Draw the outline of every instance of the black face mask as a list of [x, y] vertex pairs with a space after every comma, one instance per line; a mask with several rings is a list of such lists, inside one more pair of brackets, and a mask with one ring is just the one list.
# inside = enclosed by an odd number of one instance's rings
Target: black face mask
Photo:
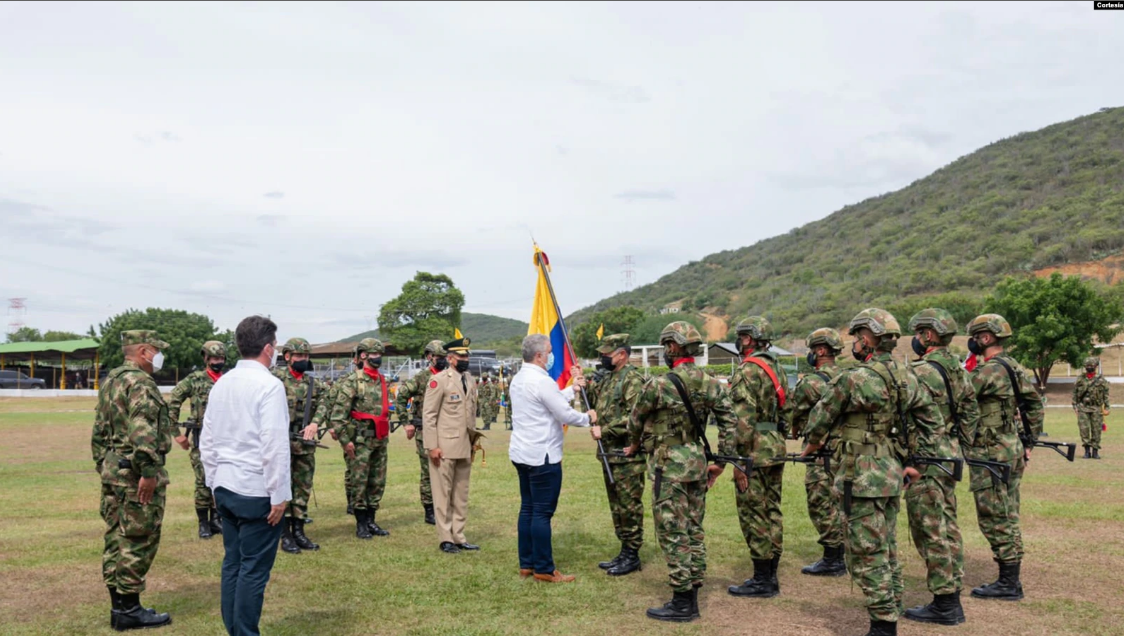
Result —
[[469, 360], [457, 360], [455, 367], [458, 372], [463, 373], [467, 372], [469, 367]]
[[376, 358], [368, 357], [366, 360], [366, 364], [371, 368], [377, 370], [381, 365], [382, 360], [381, 356]]
[[978, 355], [983, 355], [983, 349], [975, 338], [970, 338], [967, 343], [969, 351], [973, 354]]
[[209, 365], [209, 368], [212, 372], [217, 374], [222, 372], [222, 371], [226, 363], [216, 363]]
[[311, 361], [307, 360], [302, 360], [298, 361], [293, 361], [290, 365], [291, 370], [296, 373], [302, 374], [312, 369], [312, 365]]
[[852, 350], [852, 354], [854, 358], [860, 362], [865, 362], [869, 355], [865, 343], [855, 343], [859, 344], [859, 348], [856, 350], [853, 345]]
[[612, 356], [608, 355], [602, 355], [601, 357], [600, 364], [601, 368], [607, 371], [611, 371], [615, 370], [615, 366], [612, 361]]
[[814, 351], [810, 351], [806, 357], [807, 364], [815, 369], [818, 357]]
[[927, 351], [927, 347], [923, 344], [921, 342], [918, 336], [914, 336], [911, 342], [911, 346], [914, 353], [920, 357], [923, 357]]
[[441, 357], [436, 360], [433, 365], [434, 369], [438, 371], [438, 372], [446, 370], [448, 367], [448, 362], [447, 358]]

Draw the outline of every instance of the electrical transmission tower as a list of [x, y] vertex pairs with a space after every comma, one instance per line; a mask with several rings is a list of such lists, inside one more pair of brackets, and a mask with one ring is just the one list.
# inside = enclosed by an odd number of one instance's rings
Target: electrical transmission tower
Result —
[[10, 318], [9, 327], [11, 333], [15, 333], [25, 326], [23, 319], [27, 311], [26, 302], [27, 298], [8, 298], [9, 303], [8, 314]]
[[635, 273], [633, 256], [629, 255], [626, 255], [622, 264], [622, 274], [624, 286], [624, 291], [631, 291], [635, 285]]

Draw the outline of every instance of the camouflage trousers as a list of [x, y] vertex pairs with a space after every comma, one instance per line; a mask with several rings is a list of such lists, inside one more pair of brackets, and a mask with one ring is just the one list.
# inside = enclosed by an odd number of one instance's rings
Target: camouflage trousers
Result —
[[145, 579], [159, 548], [164, 511], [166, 486], [158, 485], [149, 504], [141, 505], [138, 500], [137, 486], [119, 487], [103, 484], [101, 498], [101, 515], [106, 525], [102, 562], [103, 579], [107, 587], [115, 588], [122, 594], [139, 594], [145, 590]]
[[512, 411], [511, 407], [510, 402], [504, 407], [505, 413], [505, 425], [508, 430], [512, 430]]
[[781, 508], [783, 473], [784, 465], [756, 467], [751, 471], [746, 492], [742, 493], [735, 488], [736, 506], [743, 535], [753, 560], [768, 560], [774, 557], [780, 557], [783, 552], [783, 517]]
[[430, 463], [428, 453], [425, 448], [420, 428], [415, 428], [416, 432], [414, 437], [417, 453], [419, 457], [420, 467], [419, 489], [421, 502], [424, 506], [433, 506], [433, 500], [432, 489], [429, 469]]
[[675, 591], [684, 592], [691, 590], [694, 583], [701, 584], [705, 577], [706, 565], [706, 555], [703, 524], [705, 514], [706, 480], [691, 482], [662, 482], [658, 500], [653, 499], [652, 510], [658, 544], [663, 552], [669, 568], [669, 584]]
[[901, 566], [897, 557], [896, 527], [901, 498], [896, 496], [883, 498], [853, 498], [850, 516], [845, 515], [846, 535], [846, 554], [847, 566], [854, 582], [858, 584], [866, 599], [869, 618], [873, 620], [896, 622], [902, 613], [902, 597], [904, 586]]
[[646, 466], [643, 461], [610, 463], [615, 484], [610, 484], [607, 475], [602, 471], [615, 533], [622, 546], [639, 551], [643, 543], [643, 524], [644, 514], [642, 498], [645, 485]]
[[199, 449], [192, 447], [189, 453], [190, 462], [193, 468], [195, 480], [194, 499], [194, 504], [197, 509], [207, 509], [215, 507], [212, 491], [207, 487]]
[[1101, 447], [1101, 440], [1103, 425], [1103, 415], [1101, 411], [1090, 412], [1084, 412], [1078, 411], [1078, 424], [1083, 447], [1086, 446], [1099, 450]]
[[495, 405], [487, 404], [481, 406], [481, 415], [482, 419], [485, 424], [495, 423], [498, 415], [498, 409]]
[[[992, 477], [985, 469], [970, 467], [970, 482], [975, 502], [979, 529], [988, 541], [996, 561], [1006, 563], [1020, 562], [1023, 557], [1023, 548], [1020, 523], [1020, 507], [1019, 488], [1025, 467], [1025, 460], [1020, 456], [1015, 463], [1007, 485]], [[972, 447], [972, 458], [987, 459], [987, 453], [978, 453], [977, 447]]]
[[821, 467], [809, 464], [807, 468], [805, 486], [807, 497], [807, 505], [809, 516], [819, 535], [818, 543], [825, 547], [835, 548], [843, 545], [843, 520], [841, 508], [832, 487], [832, 476]]
[[963, 574], [963, 543], [957, 520], [956, 482], [949, 477], [922, 476], [920, 480], [909, 485], [905, 495], [910, 532], [915, 547], [926, 564], [928, 590], [935, 595], [951, 594], [961, 590]]
[[353, 491], [352, 487], [353, 471], [353, 466], [354, 460], [348, 458], [345, 451], [343, 455], [345, 470], [344, 482], [346, 499], [349, 507], [353, 505]]
[[290, 457], [291, 482], [292, 498], [285, 515], [295, 518], [302, 519], [307, 516], [309, 496], [313, 486], [315, 467], [315, 453], [300, 454], [292, 453]]
[[373, 437], [360, 437], [355, 440], [355, 459], [352, 464], [352, 504], [356, 510], [364, 510], [377, 511], [385, 490], [388, 452], [388, 439], [378, 440]]

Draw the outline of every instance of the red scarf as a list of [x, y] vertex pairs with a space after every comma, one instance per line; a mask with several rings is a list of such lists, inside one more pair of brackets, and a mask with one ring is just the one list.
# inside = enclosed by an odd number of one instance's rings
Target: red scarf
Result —
[[1094, 379], [1095, 375], [1095, 372], [1091, 373], [1086, 373], [1086, 377], [1091, 380]]
[[290, 374], [297, 380], [302, 382], [304, 373], [299, 373], [295, 372], [290, 366], [289, 370]]
[[378, 416], [353, 410], [350, 414], [353, 419], [364, 420], [373, 422], [375, 426], [376, 438], [381, 440], [387, 438], [389, 434], [389, 409], [387, 385], [385, 379], [379, 372], [364, 365], [363, 371], [371, 378], [380, 382], [381, 388], [381, 404], [380, 415]]
[[212, 371], [209, 367], [206, 370], [207, 375], [211, 378], [213, 382], [217, 382], [221, 375]]
[[429, 370], [431, 373], [431, 374], [435, 376], [436, 375], [439, 373], [434, 367], [430, 367]]
[[691, 364], [695, 363], [694, 357], [686, 357], [682, 358], [678, 358], [672, 363], [671, 368], [674, 368], [682, 364], [690, 362]]
[[965, 363], [965, 370], [972, 372], [977, 368], [978, 364], [978, 358], [977, 354], [972, 353], [974, 354], [970, 354]]

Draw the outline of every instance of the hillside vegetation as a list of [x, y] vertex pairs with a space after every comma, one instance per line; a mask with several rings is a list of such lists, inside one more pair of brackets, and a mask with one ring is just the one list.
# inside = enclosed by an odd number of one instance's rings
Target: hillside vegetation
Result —
[[[462, 312], [460, 331], [465, 335], [469, 337], [475, 348], [492, 348], [500, 343], [514, 339], [520, 339], [527, 334], [528, 323], [492, 315]], [[375, 329], [350, 336], [338, 342], [354, 342], [367, 337], [379, 338], [379, 330]], [[448, 334], [448, 340], [452, 340], [452, 334]]]
[[[1124, 250], [1124, 108], [1115, 108], [998, 141], [961, 158], [902, 189], [848, 206], [822, 219], [745, 248], [720, 252], [690, 263], [648, 285], [606, 299], [569, 317], [575, 325], [597, 311], [627, 304], [650, 312], [672, 303], [682, 303], [683, 310], [737, 318], [750, 314], [765, 314], [781, 332], [802, 335], [821, 325], [844, 325], [856, 312], [867, 306], [920, 307], [937, 294], [943, 302], [958, 301], [970, 309], [1007, 274], [1030, 273], [1071, 263], [1097, 261]], [[753, 210], [752, 215], [783, 213], [783, 210]]]

